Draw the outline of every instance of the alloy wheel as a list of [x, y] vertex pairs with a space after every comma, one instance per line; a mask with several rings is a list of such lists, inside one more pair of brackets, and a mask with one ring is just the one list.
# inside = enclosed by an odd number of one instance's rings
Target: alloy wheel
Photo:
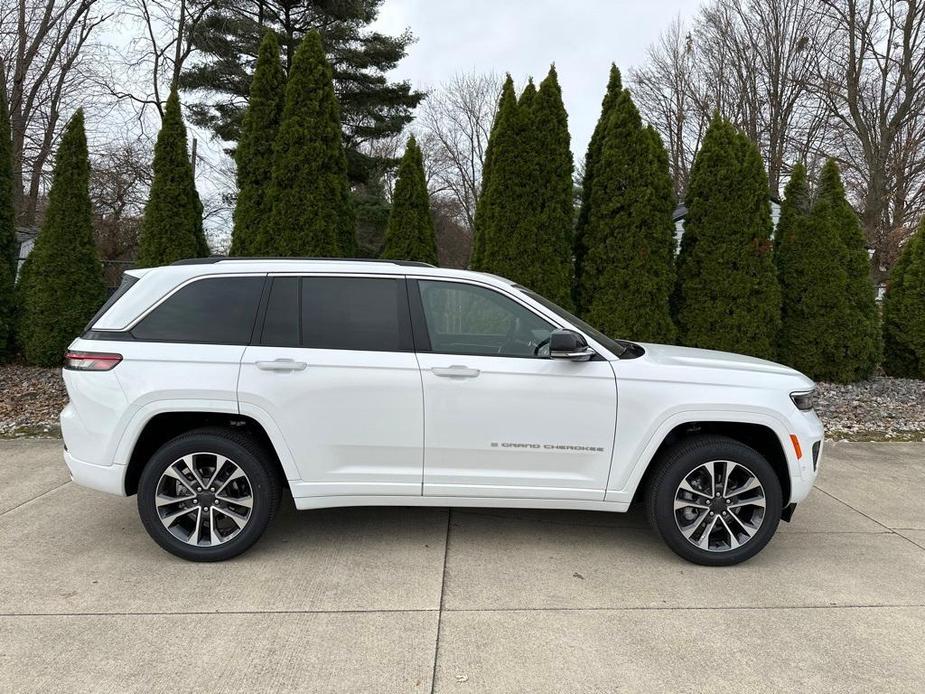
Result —
[[202, 452], [185, 455], [169, 465], [160, 476], [157, 484], [155, 502], [158, 517], [166, 529], [176, 538], [190, 545], [204, 547], [221, 545], [236, 537], [247, 525], [253, 511], [253, 490], [248, 476], [235, 462], [217, 453]]
[[677, 487], [674, 498], [674, 514], [678, 529], [687, 541], [699, 549], [714, 552], [723, 552], [736, 549], [750, 542], [760, 528], [765, 517], [766, 505], [765, 490], [755, 474], [742, 464], [727, 460], [715, 460], [700, 465], [685, 476]]

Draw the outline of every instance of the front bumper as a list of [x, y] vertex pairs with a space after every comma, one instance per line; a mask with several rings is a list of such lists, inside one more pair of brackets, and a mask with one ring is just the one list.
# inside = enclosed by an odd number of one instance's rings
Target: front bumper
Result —
[[126, 466], [120, 465], [100, 466], [77, 459], [66, 449], [63, 453], [64, 460], [70, 472], [72, 481], [79, 485], [116, 495], [125, 496], [124, 485]]

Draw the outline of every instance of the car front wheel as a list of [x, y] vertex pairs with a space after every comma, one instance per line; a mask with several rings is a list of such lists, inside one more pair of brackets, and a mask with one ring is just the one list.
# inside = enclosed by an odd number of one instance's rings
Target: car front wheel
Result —
[[281, 486], [277, 476], [269, 469], [264, 452], [246, 435], [228, 429], [208, 428], [183, 434], [164, 444], [152, 457], [143, 470], [139, 482], [137, 501], [140, 517], [147, 532], [165, 550], [185, 559], [195, 561], [220, 561], [239, 555], [255, 543], [263, 533], [279, 504]]
[[717, 566], [737, 564], [757, 554], [770, 540], [779, 524], [782, 508], [782, 494], [779, 479], [769, 462], [755, 450], [733, 439], [720, 436], [701, 436], [684, 441], [670, 450], [661, 462], [648, 490], [647, 511], [650, 523], [671, 549], [681, 557], [698, 564]]

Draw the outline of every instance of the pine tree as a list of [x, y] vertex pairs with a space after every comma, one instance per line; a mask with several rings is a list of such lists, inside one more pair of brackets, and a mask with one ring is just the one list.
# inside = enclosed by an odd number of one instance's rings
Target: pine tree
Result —
[[925, 219], [923, 219], [916, 233], [907, 242], [898, 261], [891, 272], [883, 305], [884, 354], [883, 367], [890, 376], [925, 379]]
[[296, 256], [352, 256], [356, 253], [355, 222], [349, 192], [345, 154], [342, 143], [337, 101], [331, 78], [331, 70], [325, 58], [319, 35], [311, 31], [302, 41], [294, 58], [286, 91], [286, 100], [281, 123], [274, 146], [274, 161], [272, 179], [267, 197], [271, 212], [261, 232], [261, 244], [269, 255]]
[[258, 243], [261, 228], [269, 213], [266, 203], [266, 191], [272, 175], [273, 159], [273, 146], [279, 126], [284, 102], [286, 77], [279, 60], [279, 46], [275, 34], [268, 30], [261, 44], [251, 85], [248, 105], [241, 128], [241, 134], [236, 151], [238, 197], [234, 213], [234, 223], [230, 255], [235, 256], [261, 255], [265, 252]]
[[[516, 98], [512, 77], [508, 74], [503, 85], [497, 111], [492, 126], [486, 150], [482, 173], [479, 198], [477, 202], [474, 223], [473, 245], [470, 260], [470, 266], [475, 270], [484, 270], [484, 253], [487, 215], [490, 208], [489, 201], [490, 197], [488, 193], [492, 178], [492, 166], [497, 140], [507, 138], [499, 132], [511, 127], [509, 123], [516, 108]], [[504, 119], [500, 116], [505, 113]]]
[[607, 88], [601, 107], [601, 114], [590, 139], [585, 157], [580, 206], [573, 239], [574, 250], [576, 291], [575, 302], [580, 311], [584, 310], [583, 302], [577, 286], [583, 273], [582, 267], [587, 249], [584, 239], [590, 213], [590, 200], [594, 173], [603, 143], [604, 131], [617, 99], [623, 91], [620, 72], [616, 65], [612, 63]]
[[583, 241], [586, 249], [579, 286], [586, 320], [608, 334], [652, 342], [672, 342], [675, 337], [675, 329], [670, 316], [669, 301], [674, 285], [673, 211], [674, 199], [666, 152], [654, 130], [642, 126], [640, 116], [628, 92], [623, 90], [612, 105], [609, 117], [599, 133], [598, 147], [592, 159], [595, 169], [587, 178], [591, 179]]
[[0, 80], [0, 361], [10, 354], [13, 341], [14, 309], [15, 305], [14, 284], [18, 260], [15, 224], [15, 213], [13, 199], [11, 130], [5, 90]]
[[406, 149], [399, 166], [382, 258], [419, 261], [437, 265], [437, 251], [434, 227], [431, 214], [421, 151], [413, 136], [408, 140]]
[[836, 227], [830, 223], [828, 206], [824, 204], [810, 208], [810, 194], [803, 165], [798, 163], [794, 168], [786, 188], [776, 235], [778, 246], [775, 254], [782, 294], [782, 322], [779, 346], [780, 359], [814, 379], [829, 381], [845, 382], [853, 379], [852, 369], [847, 368], [844, 352], [846, 341], [844, 317], [849, 310], [845, 288], [847, 280], [842, 242]]
[[45, 219], [29, 258], [20, 289], [22, 301], [19, 330], [20, 342], [27, 360], [31, 363], [44, 366], [54, 366], [60, 364], [68, 344], [77, 336], [105, 299], [102, 271], [93, 238], [92, 211], [88, 188], [89, 180], [89, 164], [83, 114], [79, 109], [68, 123], [61, 138], [53, 172], [53, 177]]
[[572, 179], [573, 165], [566, 113], [555, 67], [553, 65], [537, 91], [532, 93], [532, 83], [528, 84], [518, 106], [529, 108], [523, 115], [528, 121], [525, 148], [533, 162], [531, 166], [534, 192], [528, 206], [521, 237], [526, 243], [523, 261], [517, 271], [518, 281], [565, 307], [571, 307], [572, 261], [572, 217], [573, 195]]
[[384, 162], [384, 158], [371, 156], [362, 150], [361, 143], [389, 138], [399, 134], [414, 117], [414, 110], [424, 96], [406, 81], [389, 81], [386, 77], [405, 56], [415, 37], [408, 31], [393, 36], [370, 28], [375, 21], [383, 0], [320, 1], [298, 2], [291, 0], [220, 0], [211, 3], [190, 38], [193, 48], [205, 58], [189, 64], [181, 76], [180, 88], [208, 96], [189, 107], [191, 122], [212, 130], [223, 140], [236, 143], [241, 135], [242, 120], [255, 66], [253, 59], [266, 32], [274, 32], [279, 39], [283, 69], [289, 74], [295, 61], [294, 56], [304, 36], [314, 30], [319, 31], [331, 66], [341, 109], [341, 122], [347, 154], [349, 178], [354, 186], [369, 182]]
[[155, 147], [153, 166], [153, 179], [142, 222], [137, 263], [142, 267], [165, 265], [180, 259], [208, 255], [208, 246], [205, 240], [202, 223], [202, 207], [195, 185], [187, 145], [186, 129], [182, 117], [178, 94], [175, 88], [169, 96]]
[[772, 227], [767, 177], [757, 147], [717, 113], [712, 120], [693, 164], [687, 195], [688, 210], [678, 263], [677, 323], [682, 343], [690, 346], [738, 352], [773, 359], [780, 325], [780, 291], [772, 257]]
[[847, 309], [841, 317], [843, 348], [843, 378], [838, 380], [853, 381], [869, 378], [878, 364], [882, 351], [880, 326], [874, 288], [870, 272], [870, 262], [858, 216], [848, 202], [837, 164], [834, 159], [829, 159], [823, 167], [820, 176], [814, 211], [819, 208], [818, 217], [824, 217], [842, 241], [842, 265], [846, 274], [846, 283], [842, 289], [847, 300]]

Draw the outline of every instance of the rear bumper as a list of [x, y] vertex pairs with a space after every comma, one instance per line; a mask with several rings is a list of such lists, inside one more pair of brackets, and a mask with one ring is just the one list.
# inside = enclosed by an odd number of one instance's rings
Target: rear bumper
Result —
[[65, 450], [63, 454], [65, 462], [70, 472], [72, 481], [79, 485], [116, 495], [125, 496], [124, 485], [126, 466], [120, 465], [101, 466], [79, 460]]

